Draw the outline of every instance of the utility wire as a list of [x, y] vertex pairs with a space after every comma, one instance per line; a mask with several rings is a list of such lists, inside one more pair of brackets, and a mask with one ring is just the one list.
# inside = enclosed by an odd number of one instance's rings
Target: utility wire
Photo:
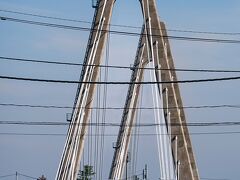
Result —
[[[35, 180], [39, 179], [28, 175], [22, 174], [18, 172], [17, 171], [17, 175], [21, 176], [32, 179], [37, 179]], [[8, 174], [10, 175], [6, 175], [0, 176], [0, 178], [4, 178], [14, 176], [16, 176], [16, 174]], [[6, 135], [9, 133], [0, 133], [0, 135]]]
[[229, 180], [231, 179], [221, 178], [201, 178], [199, 179], [206, 180]]
[[[48, 27], [58, 28], [71, 30], [90, 31], [99, 31], [96, 29], [92, 29], [87, 27], [73, 26], [60, 24], [52, 23], [48, 23], [39, 21], [25, 20], [26, 19], [13, 18], [4, 16], [0, 16], [0, 20], [10, 21], [15, 22], [27, 24], [43, 26]], [[226, 39], [206, 38], [197, 37], [179, 36], [164, 36], [153, 34], [152, 33], [152, 37], [159, 37], [177, 40], [192, 41], [206, 42], [219, 43], [239, 44], [240, 42], [240, 40], [230, 39]], [[110, 30], [100, 30], [103, 32], [108, 32], [112, 34], [114, 34], [126, 36], [136, 36], [147, 35], [136, 32], [120, 31]]]
[[[68, 21], [77, 22], [85, 23], [89, 23], [91, 22], [76, 20], [63, 18], [53, 17], [46, 16], [33, 14], [27, 13], [17, 12], [5, 10], [0, 10], [1, 11], [6, 12], [17, 13], [15, 14], [29, 15], [37, 17], [39, 17], [53, 19]], [[195, 31], [179, 30], [170, 30], [170, 29], [167, 31], [182, 32], [195, 33], [212, 34], [216, 34], [233, 35], [239, 35], [240, 33], [223, 33], [211, 32]], [[130, 27], [135, 28], [141, 28], [139, 27], [130, 26], [118, 25], [113, 25], [111, 26], [127, 27], [132, 28]], [[29, 176], [21, 174], [18, 174], [32, 179], [38, 179], [30, 176]], [[69, 63], [67, 64], [71, 65], [74, 63]], [[203, 179], [210, 179], [208, 178], [200, 178]], [[4, 176], [0, 176], [0, 178], [2, 177]], [[12, 176], [11, 174], [10, 176]]]
[[79, 20], [73, 19], [65, 18], [50, 16], [42, 15], [38, 14], [28, 13], [16, 11], [1, 9], [0, 10], [1, 12], [5, 12], [10, 13], [23, 15], [35, 17], [45, 18], [48, 19], [59, 20], [63, 21], [76, 22], [81, 23], [92, 24], [88, 21]]
[[30, 179], [34, 179], [38, 180], [39, 179], [28, 175], [27, 175], [19, 173], [17, 174], [19, 175]]
[[137, 69], [154, 70], [169, 71], [173, 71], [192, 72], [198, 72], [217, 73], [240, 73], [240, 70], [226, 70], [208, 69], [183, 69], [179, 68], [175, 69], [160, 68], [142, 67], [121, 66], [117, 65], [97, 65], [95, 64], [89, 65], [81, 63], [75, 63], [58, 61], [54, 61], [44, 60], [34, 59], [18, 58], [12, 57], [0, 56], [0, 59], [10, 61], [28, 62], [32, 63], [36, 63], [53, 64], [63, 65], [76, 66], [89, 66], [105, 68], [109, 68], [124, 69], [130, 69], [132, 70]]
[[194, 83], [209, 82], [224, 81], [235, 80], [239, 80], [240, 78], [240, 76], [226, 77], [221, 78], [203, 79], [186, 80], [174, 81], [170, 81], [152, 82], [148, 81], [142, 82], [136, 82], [118, 81], [110, 81], [106, 82], [100, 81], [102, 82], [96, 81], [97, 82], [89, 81], [82, 81], [66, 80], [62, 80], [44, 79], [30, 78], [20, 77], [8, 76], [4, 76], [0, 75], [0, 79], [16, 80], [23, 81], [42, 82], [50, 83], [54, 83], [73, 84], [105, 84], [116, 85], [120, 85], [139, 84], [146, 84], [144, 85], [151, 84], [170, 84], [179, 83], [183, 84], [188, 83]]
[[[41, 126], [72, 126], [76, 125], [81, 126], [86, 126], [105, 127], [121, 127], [123, 126], [121, 124], [117, 123], [112, 123], [114, 122], [108, 123], [103, 123], [98, 122], [94, 123], [76, 123], [56, 122], [46, 122], [20, 121], [0, 121], [0, 124], [3, 125], [22, 125]], [[230, 121], [228, 122], [211, 122], [185, 123], [170, 123], [170, 126], [179, 126], [198, 127], [203, 127], [222, 126], [239, 126], [240, 124], [240, 122], [238, 121]], [[156, 123], [136, 123], [138, 124], [131, 125], [127, 124], [123, 125], [125, 127], [149, 127], [162, 126], [166, 126], [166, 124]], [[101, 133], [96, 133], [99, 134]]]
[[[25, 136], [66, 136], [66, 134], [60, 133], [11, 133], [13, 132], [9, 133], [5, 132], [4, 133], [0, 133], [0, 135], [4, 135]], [[221, 132], [201, 132], [189, 133], [189, 135], [227, 135], [240, 134], [240, 131], [223, 131]], [[169, 134], [165, 134], [147, 133], [139, 133], [138, 136], [149, 136], [164, 135], [168, 135], [169, 137]], [[107, 137], [114, 137], [119, 135], [117, 134], [106, 134], [105, 132], [104, 136]], [[101, 136], [101, 134], [90, 134], [90, 136]], [[174, 136], [180, 135], [182, 134], [170, 134]], [[132, 134], [132, 136], [135, 136], [135, 134]]]
[[[92, 24], [92, 22], [83, 20], [72, 19], [68, 18], [57, 17], [53, 16], [49, 16], [37, 14], [23, 12], [8, 10], [4, 9], [0, 9], [1, 12], [5, 12], [10, 13], [24, 15], [28, 16], [44, 18], [49, 19], [65, 21], [72, 22], [83, 23], [88, 24]], [[201, 31], [190, 30], [172, 29], [166, 29], [167, 31], [174, 32], [188, 33], [205, 34], [222, 35], [240, 35], [240, 33], [238, 32], [219, 32]], [[135, 29], [141, 29], [142, 27], [133, 26], [129, 25], [111, 24], [109, 24], [110, 26], [115, 27], [119, 27]], [[153, 27], [152, 29], [154, 29]]]
[[[55, 109], [90, 109], [113, 110], [122, 110], [125, 108], [123, 107], [93, 107], [89, 108], [83, 107], [63, 106], [49, 105], [38, 105], [24, 104], [6, 103], [0, 103], [0, 106], [20, 107], [33, 108], [38, 108]], [[159, 107], [145, 107], [127, 108], [130, 109], [136, 109], [145, 110], [162, 109], [208, 109], [225, 108], [234, 108], [239, 109], [240, 107], [240, 105], [226, 104], [222, 104], [220, 105], [208, 105], [192, 106], [174, 107], [163, 108]]]
[[[7, 174], [9, 175], [4, 175], [0, 176], [0, 178], [4, 178], [8, 177], [15, 176], [15, 174]], [[0, 132], [0, 134], [1, 134], [1, 133]]]

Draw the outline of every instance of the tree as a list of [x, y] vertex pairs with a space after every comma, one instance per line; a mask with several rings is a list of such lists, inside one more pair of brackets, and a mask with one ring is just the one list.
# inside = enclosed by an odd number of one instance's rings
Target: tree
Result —
[[78, 176], [77, 180], [92, 180], [92, 176], [95, 174], [93, 170], [93, 166], [85, 165], [83, 169], [83, 171], [80, 171]]
[[47, 180], [46, 177], [44, 177], [43, 175], [36, 180]]

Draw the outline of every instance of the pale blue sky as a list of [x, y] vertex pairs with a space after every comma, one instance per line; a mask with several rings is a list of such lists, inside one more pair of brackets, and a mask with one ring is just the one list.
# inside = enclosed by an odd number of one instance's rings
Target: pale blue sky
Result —
[[[81, 63], [85, 52], [89, 32], [67, 30], [23, 24], [5, 21], [0, 21], [0, 56], [4, 56]], [[240, 32], [240, 0], [213, 0], [189, 1], [157, 0], [159, 9], [159, 15], [169, 29], [176, 29], [221, 32]], [[36, 177], [45, 174], [49, 180], [54, 178], [63, 148], [65, 137], [21, 136], [14, 136], [0, 135], [0, 175], [11, 174], [16, 171]], [[239, 134], [233, 135], [195, 135], [191, 137], [199, 171], [201, 177], [220, 179], [227, 179], [236, 180], [240, 179], [239, 171], [240, 153]], [[185, 68], [240, 69], [240, 49], [239, 44], [224, 44], [182, 41], [171, 40], [171, 47], [176, 67]], [[76, 85], [49, 84], [4, 80], [0, 79], [0, 103], [5, 103], [72, 106], [75, 97]], [[67, 18], [91, 21], [94, 11], [91, 7], [91, 0], [74, 0], [70, 1], [56, 0], [49, 1], [45, 0], [38, 1], [28, 0], [0, 0], [0, 9]], [[238, 80], [229, 82], [220, 82], [180, 85], [184, 105], [240, 104], [239, 99], [239, 92], [240, 84]], [[11, 62], [0, 60], [0, 75], [53, 79], [78, 80], [81, 68], [56, 65], [33, 64], [29, 63]], [[65, 115], [72, 110], [62, 109], [43, 109], [4, 107], [0, 105], [0, 121], [48, 121], [65, 122]], [[132, 64], [136, 52], [138, 37], [130, 37], [115, 35], [111, 35], [110, 59], [109, 64], [122, 65], [127, 66]], [[112, 23], [136, 26], [141, 26], [142, 22], [141, 10], [138, 0], [117, 0], [115, 5]], [[239, 121], [239, 109], [224, 109], [186, 110], [187, 121], [194, 122]], [[16, 132], [21, 133], [66, 133], [66, 127], [24, 126], [16, 126], [0, 125], [0, 133]], [[147, 154], [139, 162], [139, 170], [143, 167], [145, 163], [149, 163], [151, 180], [156, 180], [158, 176], [156, 162], [153, 162], [156, 145], [152, 145], [150, 150], [143, 146], [145, 140], [148, 144], [156, 142], [144, 137], [140, 143], [142, 148], [141, 153]], [[126, 85], [118, 87], [109, 87], [108, 106], [123, 106], [127, 89]], [[18, 18], [80, 26], [90, 26], [87, 24], [66, 22], [6, 13], [0, 11], [0, 15]], [[178, 73], [178, 79], [196, 79], [229, 76], [237, 74], [216, 74]], [[130, 77], [130, 71], [114, 70], [109, 69], [109, 80], [116, 81], [128, 81]], [[205, 128], [193, 127], [190, 132], [207, 132], [240, 131], [239, 127], [210, 127]], [[236, 39], [240, 40], [240, 36], [229, 36], [217, 35], [213, 36], [201, 34], [182, 34], [174, 32], [168, 33], [174, 35]], [[109, 122], [120, 122], [121, 112], [110, 111], [107, 115]], [[106, 139], [105, 155], [110, 154], [114, 151], [111, 147], [115, 137]], [[108, 156], [104, 172], [107, 178], [111, 157]], [[143, 115], [143, 119], [149, 119], [151, 111]], [[146, 96], [144, 102], [147, 103], [149, 89], [145, 88]], [[109, 132], [116, 132], [116, 129], [110, 129]], [[120, 30], [132, 31], [136, 30], [122, 29]]]

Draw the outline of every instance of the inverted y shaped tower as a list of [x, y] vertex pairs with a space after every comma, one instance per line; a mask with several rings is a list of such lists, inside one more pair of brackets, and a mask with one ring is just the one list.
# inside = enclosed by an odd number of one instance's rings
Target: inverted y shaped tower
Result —
[[[160, 165], [164, 167], [160, 171], [161, 176], [166, 179], [170, 179], [174, 178], [178, 180], [198, 180], [199, 178], [189, 135], [187, 127], [183, 125], [186, 121], [183, 109], [177, 107], [183, 107], [178, 84], [169, 82], [177, 80], [175, 71], [170, 70], [166, 71], [160, 69], [174, 69], [174, 65], [166, 32], [165, 25], [160, 20], [157, 11], [155, 0], [140, 0], [144, 21], [144, 25], [140, 39], [131, 79], [131, 83], [129, 87], [122, 119], [110, 172], [109, 179], [121, 179], [127, 156], [127, 153], [131, 137], [132, 127], [135, 123], [135, 116], [138, 99], [140, 84], [135, 82], [141, 82], [143, 78], [144, 68], [147, 64], [151, 64], [154, 69], [152, 76], [152, 81], [157, 82], [153, 89], [156, 96], [154, 100], [156, 104], [162, 106], [163, 110], [155, 112], [155, 117], [161, 120], [160, 122], [165, 123], [165, 126], [157, 126], [157, 132], [166, 132], [169, 136], [158, 136], [158, 147], [160, 152], [159, 157]], [[89, 115], [96, 84], [84, 84], [79, 84], [74, 107], [80, 107], [74, 109], [71, 123], [69, 127], [67, 138], [62, 157], [57, 174], [56, 180], [75, 180], [79, 169], [82, 153], [84, 146], [84, 141], [87, 131], [87, 125], [89, 121]], [[81, 82], [95, 82], [99, 74], [99, 67], [96, 65], [100, 65], [106, 38], [106, 33], [109, 29], [109, 25], [115, 0], [98, 0], [88, 44], [83, 67], [80, 79]], [[165, 160], [167, 153], [171, 159], [172, 163], [166, 165]], [[171, 126], [171, 124], [178, 124], [178, 126]], [[167, 145], [169, 146], [162, 148]]]

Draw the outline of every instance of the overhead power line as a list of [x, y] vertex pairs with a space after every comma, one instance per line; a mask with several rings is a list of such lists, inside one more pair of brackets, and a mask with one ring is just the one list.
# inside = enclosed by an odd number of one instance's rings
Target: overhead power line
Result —
[[198, 72], [217, 73], [240, 73], [240, 70], [226, 70], [208, 69], [180, 69], [182, 68], [172, 69], [157, 68], [143, 67], [134, 67], [128, 66], [110, 65], [97, 65], [95, 64], [89, 65], [81, 63], [75, 63], [58, 61], [54, 61], [35, 59], [18, 58], [12, 57], [0, 56], [0, 59], [11, 61], [27, 62], [34, 63], [54, 64], [62, 65], [77, 66], [89, 66], [105, 68], [109, 68], [124, 69], [132, 69], [130, 70], [139, 69], [152, 70], [171, 71], [190, 72]]
[[[6, 103], [0, 103], [0, 106], [20, 107], [34, 108], [38, 108], [55, 109], [90, 109], [115, 110], [122, 110], [125, 108], [121, 107], [93, 107], [89, 108], [83, 107], [63, 106], [51, 105], [40, 105], [24, 104]], [[168, 109], [208, 109], [225, 108], [234, 108], [239, 109], [240, 107], [240, 105], [226, 104], [221, 104], [219, 105], [208, 105], [192, 106], [174, 107], [168, 107]], [[167, 108], [155, 107], [137, 107], [135, 108], [127, 108], [130, 109], [137, 109], [146, 110], [161, 109], [165, 109]]]
[[[71, 30], [90, 31], [97, 31], [99, 30], [89, 28], [87, 27], [73, 26], [60, 24], [52, 23], [48, 23], [39, 21], [25, 20], [26, 19], [13, 18], [4, 16], [0, 16], [0, 20], [3, 20], [15, 22], [27, 24], [36, 25], [48, 27], [58, 28]], [[222, 43], [239, 44], [240, 42], [240, 40], [230, 39], [225, 39], [207, 38], [196, 37], [178, 36], [163, 36], [152, 34], [153, 37], [159, 37], [177, 40], [192, 41], [207, 42], [218, 43]], [[112, 34], [122, 35], [127, 36], [136, 36], [147, 35], [136, 32], [120, 31], [110, 30], [100, 30], [103, 32], [108, 32]]]
[[[75, 19], [65, 18], [53, 16], [49, 16], [37, 14], [23, 12], [8, 10], [4, 9], [0, 9], [1, 12], [5, 12], [10, 13], [24, 15], [28, 16], [44, 18], [49, 19], [65, 21], [72, 22], [83, 23], [92, 25], [91, 24], [93, 23], [89, 21]], [[203, 34], [223, 35], [240, 35], [240, 33], [238, 32], [218, 32], [202, 31], [190, 30], [172, 29], [166, 29], [167, 31], [174, 32], [188, 33]], [[113, 24], [109, 24], [110, 26], [115, 27], [119, 27], [135, 29], [142, 29], [142, 27], [127, 25]], [[150, 28], [153, 29], [155, 28]]]
[[[0, 121], [0, 124], [3, 125], [22, 125], [41, 126], [66, 126], [73, 125], [83, 126], [110, 127], [121, 127], [121, 124], [117, 123], [109, 122], [111, 123], [77, 123], [57, 122], [47, 122], [43, 121], [39, 122], [29, 121]], [[170, 126], [184, 126], [199, 127], [203, 127], [222, 126], [239, 126], [240, 124], [240, 122], [235, 121], [231, 121], [227, 122], [228, 121], [224, 122], [200, 122], [196, 123], [192, 122], [188, 123], [170, 123]], [[124, 127], [148, 127], [163, 126], [167, 126], [167, 124], [151, 123], [138, 123], [133, 125], [125, 124]]]
[[35, 17], [45, 18], [48, 19], [59, 20], [63, 21], [76, 22], [81, 23], [92, 24], [88, 21], [80, 20], [65, 18], [50, 16], [42, 15], [38, 14], [28, 13], [16, 11], [7, 10], [3, 9], [0, 9], [1, 12], [5, 12], [10, 13], [23, 15]]
[[[20, 176], [31, 179], [36, 179], [37, 180], [39, 179], [28, 175], [27, 175], [17, 172], [17, 174], [15, 173], [16, 174], [12, 174], [0, 176], [0, 178], [3, 178], [15, 176], [18, 175], [16, 176]], [[1, 135], [2, 135], [4, 134], [0, 134]]]
[[[0, 176], [0, 178], [4, 178], [8, 177], [15, 176], [15, 174], [7, 174], [9, 175], [4, 175]], [[1, 132], [0, 134], [1, 136]]]
[[183, 84], [188, 83], [194, 83], [211, 82], [224, 81], [235, 80], [239, 80], [240, 78], [240, 76], [228, 77], [219, 78], [205, 79], [184, 80], [174, 81], [170, 81], [152, 82], [148, 81], [140, 82], [136, 82], [118, 81], [111, 81], [105, 82], [101, 81], [92, 82], [94, 81], [83, 81], [65, 80], [60, 80], [46, 79], [28, 78], [23, 77], [5, 76], [1, 76], [0, 74], [0, 79], [16, 80], [21, 81], [43, 82], [50, 83], [54, 83], [73, 84], [103, 84], [116, 85], [120, 85], [139, 84], [146, 84], [144, 85], [151, 84], [170, 84], [179, 83]]
[[221, 178], [201, 178], [199, 179], [206, 180], [229, 180], [231, 179]]
[[[66, 136], [66, 134], [60, 133], [16, 133], [10, 132], [12, 133], [4, 132], [2, 133], [0, 133], [0, 135], [17, 136]], [[240, 131], [222, 131], [220, 132], [198, 132], [188, 133], [191, 135], [229, 135], [240, 134]], [[147, 133], [139, 133], [137, 134], [132, 134], [132, 136], [148, 136], [165, 135], [170, 135], [168, 134]], [[106, 134], [106, 133], [102, 136], [107, 137], [112, 137], [119, 136], [116, 134]], [[103, 134], [87, 134], [90, 136], [100, 136]], [[175, 136], [181, 134], [171, 134], [171, 135]]]
[[19, 175], [26, 178], [32, 179], [39, 180], [38, 178], [27, 175], [19, 173], [17, 174]]

